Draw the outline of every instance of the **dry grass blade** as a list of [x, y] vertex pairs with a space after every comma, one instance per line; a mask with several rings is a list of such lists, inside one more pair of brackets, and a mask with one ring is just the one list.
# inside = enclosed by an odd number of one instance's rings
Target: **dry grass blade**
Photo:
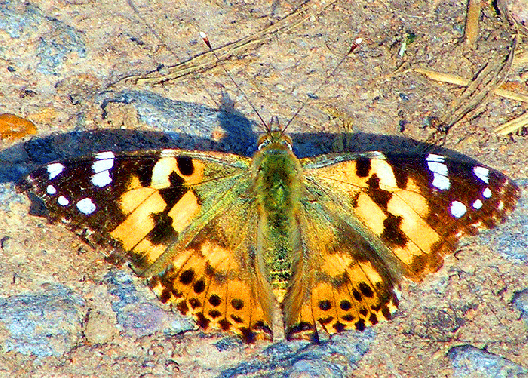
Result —
[[275, 35], [279, 33], [283, 33], [295, 27], [314, 15], [324, 11], [328, 7], [332, 5], [335, 1], [326, 4], [318, 9], [313, 7], [310, 1], [306, 1], [294, 11], [279, 21], [274, 23], [260, 31], [247, 37], [218, 48], [213, 51], [208, 51], [194, 57], [184, 62], [165, 68], [162, 72], [156, 71], [143, 75], [138, 75], [128, 76], [109, 86], [111, 87], [124, 82], [138, 84], [147, 84], [158, 85], [165, 82], [173, 80], [191, 73], [208, 69], [215, 66], [220, 61], [224, 61], [251, 49], [263, 44]]

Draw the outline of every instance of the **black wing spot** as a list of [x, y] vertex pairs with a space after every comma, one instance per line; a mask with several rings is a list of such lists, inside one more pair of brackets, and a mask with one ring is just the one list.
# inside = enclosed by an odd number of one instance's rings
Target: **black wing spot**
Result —
[[333, 327], [336, 331], [337, 332], [342, 332], [346, 328], [344, 324], [338, 321], [338, 322], [335, 323]]
[[219, 296], [215, 294], [214, 294], [209, 297], [209, 302], [212, 306], [216, 307], [220, 305], [222, 301], [221, 300]]
[[364, 319], [360, 319], [355, 323], [355, 327], [357, 331], [364, 331], [366, 327], [365, 328], [365, 323]]
[[354, 297], [357, 301], [362, 301], [362, 297], [358, 290], [354, 289], [352, 293]]
[[195, 298], [191, 298], [189, 301], [190, 306], [194, 309], [202, 306], [200, 301], [199, 300]]
[[177, 235], [177, 233], [172, 226], [172, 219], [167, 212], [162, 212], [160, 213], [155, 213], [151, 214], [151, 218], [152, 218], [154, 222], [154, 226], [152, 230], [148, 233], [147, 238], [150, 242], [156, 245], [167, 244], [174, 239]]
[[192, 269], [187, 269], [189, 270], [185, 270], [180, 276], [179, 279], [182, 284], [187, 285], [188, 285], [193, 281], [194, 277], [194, 270]]
[[361, 282], [359, 285], [359, 289], [361, 290], [362, 294], [368, 298], [372, 298], [374, 295], [374, 293], [371, 287], [364, 282]]
[[360, 177], [366, 177], [368, 176], [371, 169], [371, 159], [365, 157], [361, 157], [356, 160], [356, 174]]
[[378, 321], [377, 316], [373, 313], [372, 313], [369, 319], [372, 325], [374, 325], [378, 323]]
[[177, 304], [177, 309], [184, 315], [188, 314], [189, 308], [186, 301], [184, 300]]
[[340, 308], [345, 311], [347, 311], [352, 307], [351, 303], [347, 300], [342, 300], [340, 303]]
[[330, 301], [326, 300], [321, 300], [318, 305], [321, 310], [325, 311], [330, 310], [332, 306], [331, 305]]
[[210, 317], [214, 319], [220, 317], [221, 315], [221, 313], [217, 310], [210, 310], [208, 313]]
[[203, 313], [199, 313], [197, 314], [196, 315], [197, 319], [197, 323], [200, 327], [204, 329], [208, 329], [210, 321], [210, 320], [205, 317]]
[[167, 208], [170, 209], [178, 202], [189, 189], [183, 184], [185, 183], [184, 179], [175, 172], [172, 172], [168, 177], [170, 185], [168, 187], [160, 189], [159, 193], [167, 205]]
[[196, 281], [194, 285], [193, 284], [193, 289], [196, 294], [198, 294], [202, 293], [205, 289], [205, 283], [203, 279], [199, 279], [201, 280]]
[[231, 301], [231, 305], [232, 305], [234, 309], [239, 310], [243, 308], [244, 307], [244, 303], [243, 300], [239, 299], [234, 299]]
[[402, 216], [396, 216], [392, 214], [388, 214], [386, 218], [383, 223], [384, 227], [384, 231], [381, 235], [382, 239], [387, 242], [394, 246], [398, 246], [402, 247], [406, 245], [408, 240], [406, 236], [401, 230]]
[[180, 156], [176, 158], [176, 159], [179, 171], [184, 175], [188, 176], [193, 174], [194, 172], [194, 168], [192, 160], [192, 158], [187, 156]]
[[230, 329], [232, 324], [226, 319], [224, 318], [219, 321], [219, 324], [222, 330], [227, 331]]

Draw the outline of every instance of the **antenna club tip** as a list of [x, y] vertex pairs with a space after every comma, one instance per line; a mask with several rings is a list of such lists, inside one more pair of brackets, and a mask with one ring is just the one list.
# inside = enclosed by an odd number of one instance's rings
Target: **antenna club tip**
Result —
[[200, 35], [202, 39], [207, 46], [208, 48], [212, 50], [212, 47], [209, 41], [207, 34], [204, 32], [200, 32]]

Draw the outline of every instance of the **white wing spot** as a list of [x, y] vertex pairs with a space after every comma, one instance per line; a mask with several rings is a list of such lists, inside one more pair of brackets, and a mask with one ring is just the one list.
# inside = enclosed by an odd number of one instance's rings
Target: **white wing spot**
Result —
[[49, 180], [51, 180], [55, 178], [57, 176], [64, 171], [65, 167], [63, 164], [59, 163], [52, 163], [47, 166], [47, 171], [49, 176]]
[[58, 204], [62, 206], [67, 206], [71, 203], [70, 202], [67, 198], [63, 196], [59, 196], [57, 199]]
[[491, 190], [487, 187], [486, 187], [483, 192], [484, 193], [482, 193], [485, 198], [491, 198], [492, 194]]
[[57, 193], [57, 192], [56, 188], [52, 185], [48, 185], [46, 189], [46, 193], [49, 195], [53, 195]]
[[109, 171], [102, 171], [104, 172], [95, 173], [97, 174], [93, 175], [91, 180], [94, 185], [98, 187], [104, 187], [108, 185], [112, 182]]
[[462, 217], [466, 212], [466, 206], [462, 203], [457, 201], [453, 201], [451, 204], [451, 206], [450, 210], [452, 215], [457, 219]]
[[481, 166], [475, 166], [473, 169], [474, 174], [482, 181], [487, 184], [489, 183], [489, 169], [486, 168]]
[[448, 176], [448, 170], [447, 166], [444, 162], [446, 158], [440, 155], [429, 154], [426, 159], [429, 170], [433, 173], [433, 180], [432, 185], [440, 190], [448, 190], [450, 187], [450, 182]]
[[94, 173], [99, 173], [104, 171], [109, 170], [113, 167], [114, 161], [115, 156], [113, 152], [109, 151], [107, 152], [102, 152], [95, 155], [95, 160], [92, 166]]
[[473, 208], [478, 210], [479, 209], [483, 206], [481, 205], [483, 205], [481, 200], [479, 199], [478, 199], [474, 201], [472, 205]]
[[171, 157], [175, 156], [175, 150], [173, 149], [164, 149], [163, 151], [162, 149], [160, 156], [163, 157]]
[[95, 205], [90, 198], [85, 198], [79, 201], [78, 201], [76, 205], [79, 211], [84, 214], [86, 215], [90, 215], [91, 214], [96, 210], [96, 206]]

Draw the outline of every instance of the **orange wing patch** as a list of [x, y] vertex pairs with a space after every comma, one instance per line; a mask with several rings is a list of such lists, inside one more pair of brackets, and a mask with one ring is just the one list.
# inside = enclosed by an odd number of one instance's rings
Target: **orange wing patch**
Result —
[[246, 342], [251, 342], [257, 339], [271, 339], [272, 316], [269, 305], [261, 303], [260, 296], [270, 289], [258, 285], [258, 281], [253, 279], [253, 275], [245, 274], [246, 270], [241, 267], [233, 252], [212, 241], [196, 243], [177, 255], [165, 272], [160, 275], [150, 278], [150, 285], [154, 291], [164, 303], [169, 303], [177, 308], [181, 313], [194, 315], [200, 327], [204, 330], [216, 329], [233, 332], [242, 336]]

